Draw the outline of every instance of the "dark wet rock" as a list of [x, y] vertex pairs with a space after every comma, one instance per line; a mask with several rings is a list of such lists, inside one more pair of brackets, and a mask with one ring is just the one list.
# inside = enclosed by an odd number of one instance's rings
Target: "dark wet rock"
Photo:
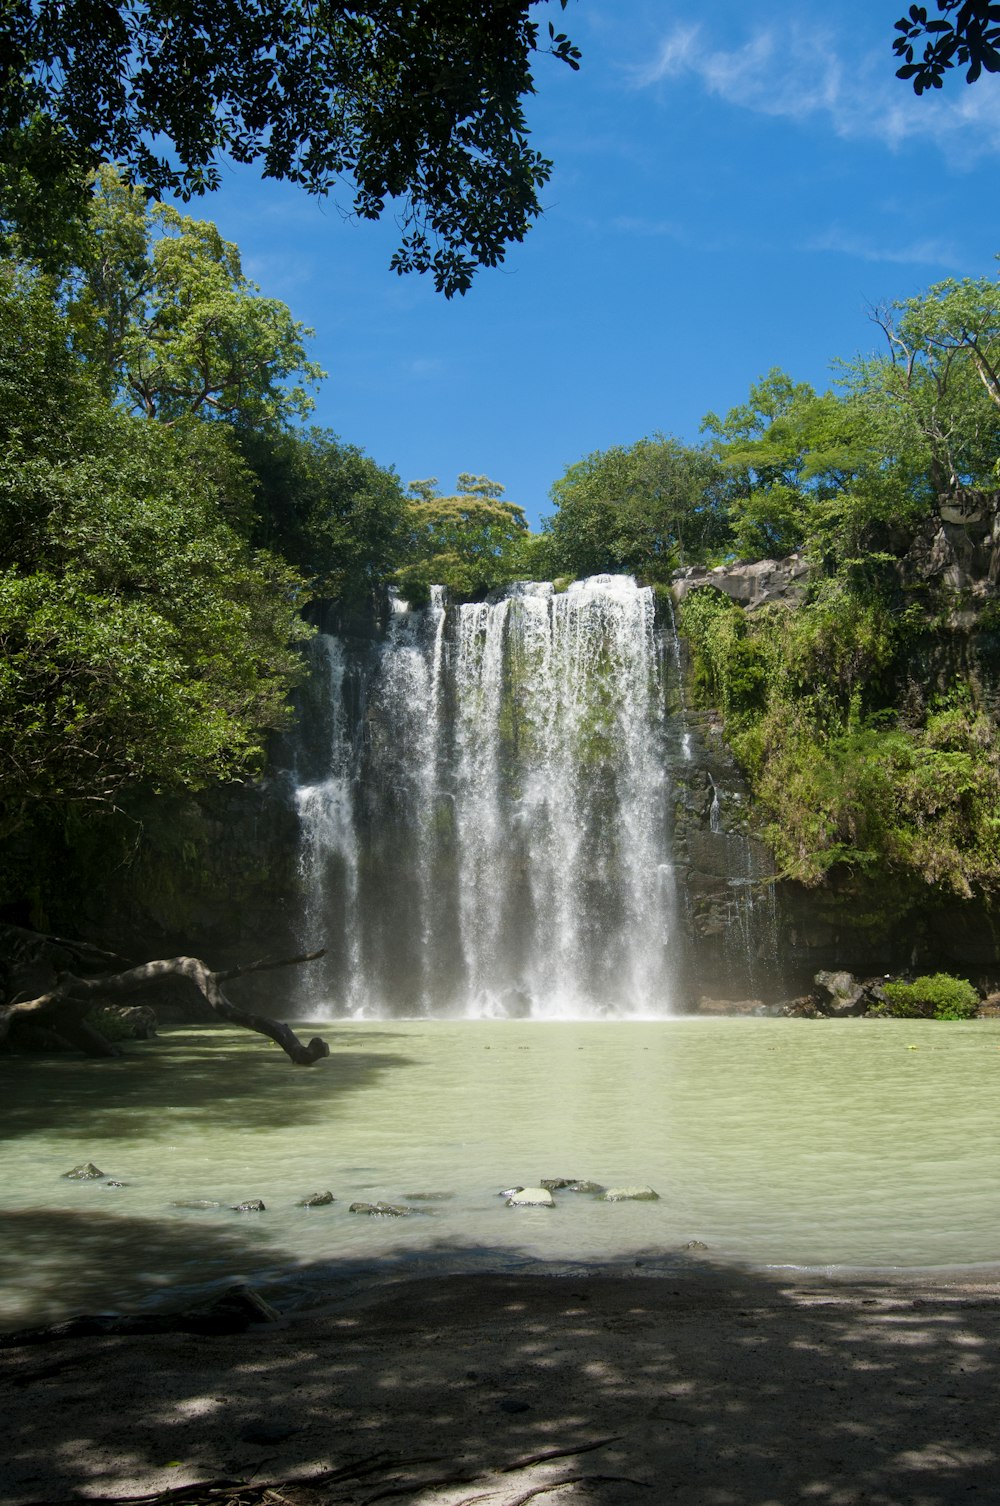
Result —
[[553, 1208], [555, 1204], [551, 1192], [546, 1188], [540, 1187], [524, 1187], [507, 1198], [506, 1207], [538, 1207]]
[[63, 1175], [64, 1179], [85, 1181], [103, 1179], [106, 1174], [90, 1161], [76, 1166]]
[[516, 1185], [508, 1188], [500, 1190], [498, 1194], [501, 1198], [509, 1199], [525, 1190], [522, 1185]]
[[0, 1348], [34, 1345], [65, 1339], [93, 1336], [143, 1335], [178, 1332], [212, 1335], [243, 1332], [251, 1325], [279, 1321], [281, 1315], [250, 1287], [236, 1285], [196, 1306], [145, 1314], [108, 1314], [82, 1315], [57, 1324], [0, 1334]]
[[233, 1206], [233, 1211], [244, 1213], [267, 1211], [264, 1202], [260, 1199], [246, 1199], [239, 1204]]
[[411, 1202], [438, 1202], [451, 1200], [455, 1197], [455, 1193], [451, 1191], [444, 1191], [440, 1192], [408, 1192], [403, 1195]]
[[601, 1200], [610, 1202], [631, 1201], [652, 1201], [659, 1200], [659, 1195], [650, 1186], [638, 1184], [609, 1188], [602, 1195]]
[[805, 1018], [812, 1019], [829, 1017], [829, 1008], [823, 1006], [817, 996], [812, 994], [806, 994], [787, 1001], [778, 1006], [778, 1013], [780, 1017], [789, 1018]]
[[554, 1178], [546, 1179], [540, 1179], [538, 1186], [551, 1192], [566, 1188], [573, 1184], [577, 1179], [573, 1178]]
[[335, 1200], [332, 1193], [329, 1190], [310, 1194], [298, 1202], [297, 1206], [307, 1208], [317, 1207], [332, 1204]]
[[415, 1210], [402, 1205], [396, 1205], [380, 1201], [375, 1203], [361, 1202], [352, 1203], [349, 1207], [349, 1212], [356, 1214], [362, 1214], [372, 1217], [404, 1217], [412, 1215]]
[[707, 1251], [710, 1246], [699, 1240], [690, 1240], [681, 1247], [683, 1251]]
[[170, 1206], [178, 1209], [200, 1211], [219, 1209], [222, 1205], [219, 1201], [207, 1199], [195, 1199], [185, 1200], [173, 1201]]
[[110, 1179], [105, 1184], [106, 1187], [112, 1189], [122, 1189], [129, 1185], [117, 1179]]
[[604, 1185], [588, 1180], [581, 1180], [572, 1182], [566, 1184], [565, 1190], [569, 1192], [584, 1194], [597, 1195], [603, 1194], [606, 1190]]
[[187, 1317], [232, 1324], [235, 1331], [238, 1326], [276, 1322], [280, 1320], [281, 1314], [257, 1292], [251, 1287], [241, 1284], [236, 1284], [204, 1302], [186, 1310]]
[[724, 1017], [756, 1017], [765, 1013], [766, 1006], [760, 998], [735, 999], [714, 997], [703, 995], [698, 999], [694, 1012], [700, 1015]]
[[504, 993], [499, 1002], [500, 1007], [503, 1017], [511, 1019], [526, 1019], [531, 1017], [532, 1011], [532, 1001], [530, 996], [518, 988], [509, 988]]

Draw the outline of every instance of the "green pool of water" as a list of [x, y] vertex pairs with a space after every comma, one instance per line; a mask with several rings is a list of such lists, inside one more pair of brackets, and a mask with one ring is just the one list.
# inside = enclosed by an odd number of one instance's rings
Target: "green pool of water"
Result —
[[[82, 1311], [127, 1309], [172, 1292], [225, 1280], [334, 1282], [349, 1272], [409, 1259], [501, 1266], [522, 1260], [671, 1262], [691, 1240], [706, 1245], [712, 1260], [818, 1267], [938, 1267], [1000, 1263], [1000, 1162], [996, 1130], [1000, 1077], [1000, 1022], [938, 1023], [680, 1019], [650, 1022], [338, 1021], [319, 1027], [331, 1044], [332, 1058], [308, 1070], [296, 1069], [269, 1043], [235, 1030], [174, 1030], [116, 1062], [3, 1058], [0, 1068], [4, 1154], [0, 1207], [0, 1321], [7, 1325]], [[507, 1209], [497, 1190], [547, 1176], [651, 1184], [659, 1202], [611, 1204], [562, 1192], [553, 1211]], [[450, 1193], [408, 1219], [373, 1219], [348, 1213], [352, 1200], [405, 1202], [418, 1193]], [[88, 1159], [127, 1187], [68, 1182], [61, 1173]], [[307, 1211], [296, 1200], [329, 1188], [337, 1202]], [[267, 1212], [240, 1215], [228, 1205], [259, 1196]], [[175, 1206], [198, 1199], [222, 1205], [202, 1210]]]

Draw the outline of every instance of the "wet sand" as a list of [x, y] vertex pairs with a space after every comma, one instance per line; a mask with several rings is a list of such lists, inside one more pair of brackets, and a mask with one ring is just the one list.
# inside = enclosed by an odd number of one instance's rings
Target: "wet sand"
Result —
[[3, 1427], [0, 1498], [6, 1506], [136, 1497], [206, 1482], [238, 1482], [187, 1500], [250, 1500], [238, 1483], [252, 1483], [253, 1499], [291, 1506], [353, 1506], [385, 1499], [415, 1506], [521, 1506], [529, 1500], [587, 1506], [669, 1501], [689, 1506], [853, 1506], [921, 1506], [995, 1500], [1000, 1489], [997, 1407], [1000, 1372], [1000, 1281], [977, 1274], [834, 1279], [692, 1267], [653, 1276], [634, 1266], [590, 1274], [444, 1275], [329, 1293], [326, 1304], [233, 1337], [160, 1336], [69, 1340], [0, 1353]]

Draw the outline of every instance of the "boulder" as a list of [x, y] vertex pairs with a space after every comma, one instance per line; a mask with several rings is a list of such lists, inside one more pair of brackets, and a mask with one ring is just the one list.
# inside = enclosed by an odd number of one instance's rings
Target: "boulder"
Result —
[[311, 1194], [302, 1199], [298, 1202], [297, 1206], [307, 1208], [330, 1205], [335, 1201], [333, 1194], [329, 1191], [324, 1191]]
[[379, 1201], [373, 1204], [365, 1202], [355, 1202], [349, 1205], [349, 1212], [355, 1214], [363, 1214], [373, 1217], [403, 1217], [410, 1216], [415, 1210], [402, 1205], [395, 1205]]
[[828, 995], [838, 1007], [854, 1004], [860, 997], [864, 987], [850, 972], [821, 970], [815, 974], [814, 979], [816, 986]]
[[659, 1194], [647, 1185], [626, 1185], [626, 1186], [608, 1188], [602, 1195], [600, 1200], [612, 1202], [627, 1201], [650, 1201], [659, 1200]]
[[712, 568], [688, 567], [675, 572], [672, 579], [671, 591], [674, 601], [679, 603], [693, 590], [704, 587], [713, 588], [748, 609], [775, 602], [797, 604], [804, 596], [809, 568], [800, 555], [794, 554], [779, 560], [764, 560], [746, 564], [725, 565]]
[[244, 1213], [266, 1211], [264, 1202], [260, 1199], [246, 1199], [239, 1204], [233, 1206], [233, 1211]]
[[555, 1204], [551, 1192], [542, 1185], [537, 1187], [526, 1187], [514, 1192], [507, 1198], [506, 1207], [540, 1207], [553, 1208]]
[[103, 1179], [106, 1174], [95, 1166], [91, 1161], [76, 1166], [63, 1175], [64, 1179], [75, 1180], [94, 1180]]

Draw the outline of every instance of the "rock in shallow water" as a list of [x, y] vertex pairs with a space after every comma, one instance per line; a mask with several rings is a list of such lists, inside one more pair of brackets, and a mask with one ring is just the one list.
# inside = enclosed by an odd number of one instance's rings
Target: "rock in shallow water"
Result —
[[371, 1217], [404, 1217], [412, 1215], [415, 1210], [401, 1205], [394, 1205], [380, 1201], [376, 1203], [356, 1202], [349, 1205], [349, 1212], [357, 1214], [365, 1214]]
[[542, 1207], [553, 1208], [555, 1204], [551, 1193], [545, 1188], [540, 1186], [532, 1188], [523, 1188], [515, 1192], [507, 1199], [506, 1206], [511, 1207]]
[[632, 1185], [626, 1186], [609, 1188], [602, 1195], [600, 1200], [612, 1202], [625, 1201], [650, 1201], [659, 1200], [659, 1195], [649, 1186]]
[[63, 1175], [64, 1179], [77, 1180], [94, 1180], [104, 1178], [105, 1173], [99, 1169], [91, 1162], [86, 1162], [75, 1167]]
[[233, 1210], [242, 1213], [267, 1211], [264, 1202], [260, 1199], [249, 1199], [242, 1201], [239, 1205], [234, 1205]]
[[298, 1202], [297, 1206], [307, 1208], [329, 1205], [335, 1201], [333, 1194], [329, 1191], [323, 1191], [311, 1194], [302, 1199]]

